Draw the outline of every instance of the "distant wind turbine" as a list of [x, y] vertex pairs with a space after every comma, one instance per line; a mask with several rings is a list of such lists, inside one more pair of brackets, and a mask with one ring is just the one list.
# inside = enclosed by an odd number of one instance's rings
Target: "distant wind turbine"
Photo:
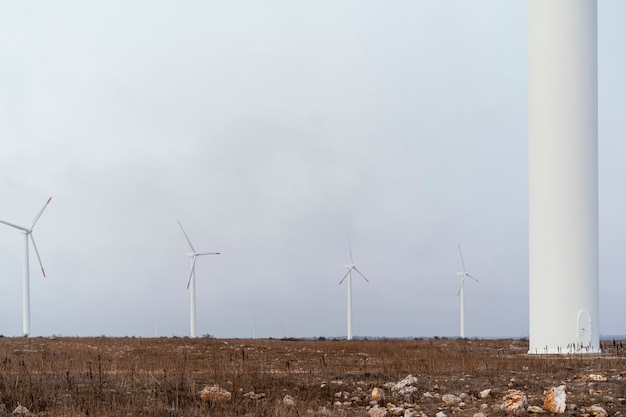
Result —
[[463, 271], [456, 274], [461, 277], [460, 287], [456, 296], [460, 296], [460, 337], [465, 339], [465, 328], [464, 305], [464, 283], [467, 276], [477, 282], [480, 282], [468, 273], [464, 264], [463, 256], [461, 250], [460, 243], [458, 243], [458, 247], [463, 269]]
[[365, 281], [369, 283], [369, 281], [357, 268], [353, 261], [351, 246], [350, 241], [348, 238], [350, 257], [350, 263], [343, 266], [348, 269], [347, 273], [344, 276], [339, 283], [340, 286], [347, 277], [347, 340], [352, 340], [353, 337], [352, 334], [352, 274], [351, 274], [353, 270], [357, 272]]
[[17, 225], [1, 220], [0, 223], [4, 224], [19, 230], [25, 237], [25, 243], [24, 247], [25, 255], [24, 260], [23, 283], [23, 335], [27, 337], [30, 333], [30, 293], [29, 270], [29, 236], [31, 241], [39, 262], [44, 278], [45, 276], [45, 272], [41, 260], [32, 232], [35, 225], [51, 200], [52, 197], [50, 197], [36, 216], [29, 227], [25, 227]]
[[196, 307], [195, 284], [195, 265], [197, 256], [208, 255], [219, 255], [219, 252], [197, 252], [194, 247], [184, 229], [181, 223], [177, 220], [180, 227], [191, 249], [191, 252], [187, 253], [187, 256], [191, 257], [191, 269], [187, 289], [190, 290], [190, 337], [195, 338], [196, 336]]

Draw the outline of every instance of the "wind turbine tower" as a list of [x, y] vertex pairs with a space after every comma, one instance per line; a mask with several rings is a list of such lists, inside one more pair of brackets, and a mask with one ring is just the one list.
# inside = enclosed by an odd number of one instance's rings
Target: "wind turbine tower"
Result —
[[343, 266], [349, 270], [340, 281], [339, 284], [340, 286], [347, 277], [347, 340], [353, 340], [352, 325], [352, 270], [356, 271], [368, 284], [369, 281], [357, 268], [353, 261], [353, 260], [350, 242], [349, 243], [350, 259], [350, 263]]
[[187, 288], [190, 292], [190, 338], [196, 338], [196, 304], [195, 281], [195, 271], [196, 257], [204, 255], [219, 255], [219, 252], [197, 252], [194, 247], [179, 220], [178, 223], [192, 251], [186, 254], [191, 258], [191, 270], [187, 286]]
[[50, 202], [52, 197], [49, 198], [33, 220], [29, 228], [21, 226], [1, 220], [0, 223], [4, 224], [19, 230], [25, 236], [24, 248], [23, 287], [23, 336], [29, 336], [30, 332], [30, 292], [29, 269], [29, 237], [34, 249], [42, 271], [43, 276], [45, 279], [45, 273], [37, 247], [32, 233], [35, 225]]
[[469, 277], [470, 278], [479, 283], [478, 279], [477, 279], [469, 274], [464, 264], [464, 261], [460, 245], [458, 242], [458, 248], [462, 264], [463, 270], [462, 272], [458, 272], [457, 275], [461, 278], [460, 287], [457, 294], [460, 298], [460, 338], [465, 338], [465, 318], [464, 295], [464, 287], [465, 279]]
[[529, 270], [529, 353], [538, 354], [599, 352], [598, 181], [597, 36], [597, 0], [528, 0], [529, 30], [528, 38], [529, 60]]

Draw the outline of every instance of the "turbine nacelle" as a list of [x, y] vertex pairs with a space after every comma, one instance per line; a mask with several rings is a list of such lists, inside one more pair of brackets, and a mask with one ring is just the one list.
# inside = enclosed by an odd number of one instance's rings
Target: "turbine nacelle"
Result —
[[185, 256], [194, 257], [204, 255], [219, 255], [222, 253], [218, 252], [190, 252], [185, 254], [187, 255]]

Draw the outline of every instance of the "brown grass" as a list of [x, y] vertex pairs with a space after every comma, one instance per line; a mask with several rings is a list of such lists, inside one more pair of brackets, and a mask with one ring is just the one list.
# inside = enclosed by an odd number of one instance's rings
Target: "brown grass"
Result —
[[[235, 340], [168, 338], [151, 339], [98, 337], [94, 338], [0, 338], [0, 400], [9, 412], [22, 404], [39, 416], [168, 416], [245, 415], [252, 416], [323, 415], [342, 416], [365, 415], [371, 389], [389, 382], [396, 382], [411, 374], [419, 378], [419, 395], [410, 404], [430, 417], [440, 410], [449, 414], [471, 415], [487, 403], [486, 415], [504, 415], [498, 408], [507, 389], [520, 389], [527, 393], [531, 404], [542, 405], [544, 391], [555, 385], [566, 384], [569, 404], [575, 404], [566, 413], [578, 415], [589, 405], [600, 404], [612, 415], [626, 412], [626, 359], [619, 343], [602, 343], [602, 355], [526, 355], [528, 343], [520, 340], [452, 340], [448, 339], [352, 341], [338, 340]], [[198, 393], [207, 385], [218, 385], [232, 393], [231, 401], [209, 404], [201, 400]], [[438, 398], [428, 399], [421, 396], [426, 392], [437, 394], [469, 394], [463, 410], [445, 406]], [[581, 377], [591, 373], [604, 374], [608, 382], [585, 382]], [[484, 400], [478, 398], [478, 391], [492, 388], [492, 396]], [[287, 393], [297, 401], [295, 406], [284, 405], [282, 401]], [[260, 395], [251, 398], [250, 391]]]

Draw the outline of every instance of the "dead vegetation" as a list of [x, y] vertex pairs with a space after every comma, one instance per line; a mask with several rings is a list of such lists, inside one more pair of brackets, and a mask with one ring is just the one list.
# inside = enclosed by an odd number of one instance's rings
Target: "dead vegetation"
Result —
[[[27, 407], [32, 414], [43, 416], [195, 416], [217, 415], [274, 416], [310, 415], [341, 416], [366, 415], [372, 389], [414, 375], [418, 380], [418, 390], [411, 399], [412, 408], [430, 417], [443, 410], [446, 414], [472, 415], [479, 410], [488, 416], [505, 414], [498, 408], [509, 389], [523, 390], [528, 396], [529, 404], [543, 405], [543, 392], [554, 386], [567, 385], [569, 407], [565, 414], [584, 415], [586, 406], [600, 404], [613, 416], [626, 411], [626, 358], [619, 342], [603, 342], [601, 355], [527, 355], [528, 343], [522, 340], [461, 340], [441, 339], [405, 340], [235, 340], [172, 338], [99, 338], [0, 338], [0, 402], [9, 413], [20, 405]], [[465, 408], [446, 406], [440, 399], [444, 394], [465, 395]], [[219, 387], [232, 395], [221, 395], [220, 401], [199, 396], [206, 387]], [[490, 398], [480, 398], [479, 392], [491, 388]], [[589, 380], [589, 375], [602, 375], [607, 381]]]

